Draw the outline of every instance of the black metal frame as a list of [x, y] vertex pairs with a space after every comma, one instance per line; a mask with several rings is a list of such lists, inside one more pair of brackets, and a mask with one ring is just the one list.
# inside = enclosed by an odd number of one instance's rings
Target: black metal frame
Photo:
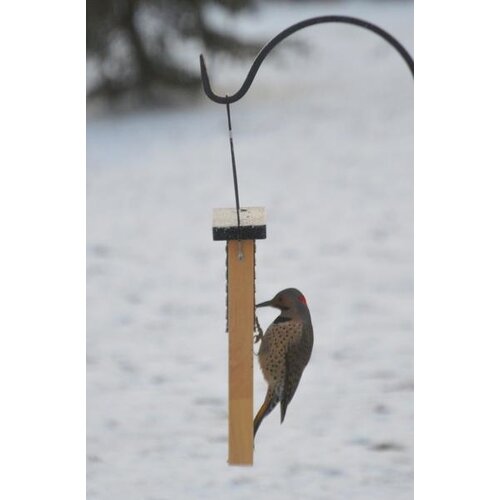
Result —
[[246, 94], [250, 87], [254, 79], [259, 68], [266, 57], [275, 46], [294, 33], [309, 26], [326, 23], [341, 23], [359, 26], [375, 33], [388, 42], [402, 57], [411, 72], [412, 76], [414, 75], [414, 63], [413, 59], [408, 52], [400, 42], [387, 32], [381, 28], [369, 22], [357, 18], [346, 16], [330, 15], [311, 18], [295, 24], [284, 30], [267, 43], [261, 50], [254, 61], [244, 82], [240, 89], [234, 94], [230, 96], [220, 96], [214, 93], [211, 86], [203, 55], [200, 55], [200, 61], [201, 75], [203, 88], [207, 96], [213, 101], [220, 104], [227, 104], [236, 102]]

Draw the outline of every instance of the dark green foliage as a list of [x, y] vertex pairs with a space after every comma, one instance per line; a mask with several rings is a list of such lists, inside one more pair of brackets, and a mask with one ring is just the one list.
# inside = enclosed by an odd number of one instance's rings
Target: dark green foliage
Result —
[[206, 18], [206, 6], [216, 5], [230, 12], [237, 12], [254, 4], [252, 0], [87, 0], [87, 54], [95, 69], [94, 82], [89, 90], [88, 97], [102, 97], [109, 100], [127, 95], [155, 98], [167, 95], [173, 91], [199, 89], [199, 76], [196, 70], [186, 70], [182, 64], [182, 54], [174, 54], [173, 44], [179, 47], [178, 41], [193, 39], [199, 40], [207, 52], [223, 52], [236, 56], [256, 52], [257, 46], [241, 42], [232, 36], [218, 31], [209, 25]]

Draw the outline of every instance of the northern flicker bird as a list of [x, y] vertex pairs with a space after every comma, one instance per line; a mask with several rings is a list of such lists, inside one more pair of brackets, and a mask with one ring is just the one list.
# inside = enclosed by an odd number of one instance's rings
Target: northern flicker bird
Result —
[[298, 290], [294, 288], [288, 288], [278, 293], [273, 299], [256, 305], [256, 307], [272, 306], [281, 310], [280, 314], [267, 329], [263, 337], [258, 354], [259, 363], [268, 387], [265, 399], [254, 420], [254, 438], [262, 421], [274, 408], [280, 401], [281, 405], [281, 424], [285, 417], [287, 407], [294, 395], [305, 367], [310, 359], [313, 345], [313, 329], [310, 314], [304, 295]]

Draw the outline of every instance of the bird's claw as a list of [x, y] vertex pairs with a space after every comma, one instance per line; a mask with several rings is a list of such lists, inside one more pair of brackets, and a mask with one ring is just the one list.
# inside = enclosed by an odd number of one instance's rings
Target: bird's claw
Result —
[[261, 327], [260, 326], [257, 316], [255, 316], [255, 328], [257, 329], [258, 333], [257, 335], [254, 335], [254, 344], [256, 344], [263, 339], [264, 333]]
[[262, 340], [263, 336], [262, 332], [260, 332], [256, 335], [254, 335], [254, 344], [256, 344], [260, 341]]

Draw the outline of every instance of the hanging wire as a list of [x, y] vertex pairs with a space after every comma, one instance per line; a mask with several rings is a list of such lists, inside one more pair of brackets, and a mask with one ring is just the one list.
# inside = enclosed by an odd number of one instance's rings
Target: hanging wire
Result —
[[239, 252], [238, 257], [241, 261], [243, 259], [243, 255], [241, 241], [241, 232], [240, 209], [239, 192], [237, 174], [235, 155], [234, 148], [231, 117], [230, 108], [230, 104], [227, 100], [226, 106], [230, 147], [232, 167], [233, 181], [235, 197], [238, 232], [239, 248]]

